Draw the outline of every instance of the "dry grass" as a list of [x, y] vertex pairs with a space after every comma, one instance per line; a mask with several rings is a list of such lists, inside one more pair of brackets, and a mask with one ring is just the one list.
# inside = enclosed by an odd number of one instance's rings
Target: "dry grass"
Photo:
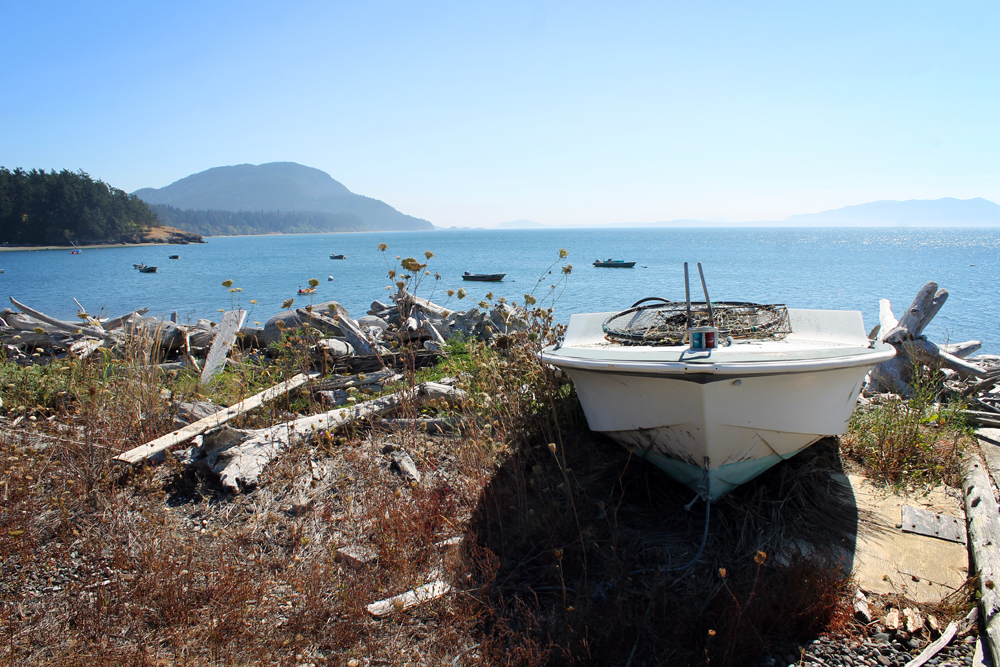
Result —
[[[294, 446], [266, 470], [256, 491], [236, 496], [227, 495], [212, 476], [175, 458], [129, 470], [111, 465], [109, 456], [170, 430], [170, 408], [160, 391], [171, 380], [144, 370], [156, 355], [134, 349], [125, 364], [132, 370], [110, 374], [103, 361], [75, 362], [74, 378], [35, 408], [24, 399], [0, 432], [0, 660], [3, 664], [258, 665], [394, 665], [745, 664], [762, 650], [848, 627], [849, 580], [843, 573], [838, 548], [857, 523], [856, 510], [828, 478], [840, 465], [835, 442], [823, 442], [730, 494], [713, 506], [707, 547], [694, 568], [680, 569], [697, 551], [706, 519], [702, 505], [686, 512], [691, 493], [618, 446], [588, 431], [571, 387], [538, 363], [533, 351], [558, 333], [543, 311], [535, 330], [502, 339], [497, 348], [474, 342], [457, 346], [437, 373], [456, 376], [471, 397], [463, 407], [430, 409], [464, 423], [462, 434], [434, 437], [412, 429], [387, 433], [363, 425]], [[450, 582], [457, 592], [429, 604], [374, 620], [364, 606], [436, 578]], [[388, 445], [408, 451], [424, 478], [411, 485], [389, 467]], [[337, 555], [338, 547], [367, 546], [378, 561], [356, 569]], [[249, 419], [256, 425], [281, 418], [288, 401]], [[459, 548], [439, 545], [455, 535], [465, 537]], [[4, 366], [9, 378], [22, 371]]]
[[975, 442], [961, 415], [961, 406], [943, 406], [919, 398], [908, 401], [891, 399], [856, 412], [847, 433], [842, 440], [845, 455], [862, 466], [867, 476], [876, 483], [904, 492], [920, 492], [941, 484], [958, 487], [960, 483], [960, 463], [962, 450]]

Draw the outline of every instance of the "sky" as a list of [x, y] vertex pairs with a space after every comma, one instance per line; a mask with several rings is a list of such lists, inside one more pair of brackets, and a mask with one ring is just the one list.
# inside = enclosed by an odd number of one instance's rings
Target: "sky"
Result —
[[883, 199], [1000, 198], [1000, 3], [994, 2], [519, 2], [184, 2], [0, 2], [0, 166], [80, 170], [124, 190], [164, 186], [190, 174], [223, 165], [291, 161], [322, 169], [352, 190], [439, 225], [491, 225], [507, 220], [588, 225], [680, 219], [769, 220]]

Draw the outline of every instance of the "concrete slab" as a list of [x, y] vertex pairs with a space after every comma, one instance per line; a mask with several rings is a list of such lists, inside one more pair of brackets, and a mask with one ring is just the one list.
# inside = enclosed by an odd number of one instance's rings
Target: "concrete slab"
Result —
[[861, 475], [838, 475], [840, 482], [849, 484], [858, 510], [858, 529], [853, 557], [852, 573], [862, 591], [879, 594], [901, 594], [918, 603], [936, 603], [962, 586], [968, 575], [968, 551], [965, 545], [913, 533], [904, 533], [901, 529], [902, 505], [908, 505], [936, 513], [958, 517], [964, 523], [965, 517], [959, 494], [953, 491], [949, 494], [943, 486], [935, 489], [925, 496], [901, 497], [877, 488]]

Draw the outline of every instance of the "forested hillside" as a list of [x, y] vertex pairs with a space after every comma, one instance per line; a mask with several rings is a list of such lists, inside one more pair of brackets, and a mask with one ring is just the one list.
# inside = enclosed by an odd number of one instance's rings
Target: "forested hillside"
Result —
[[12, 244], [34, 244], [57, 245], [76, 243], [99, 243], [117, 240], [159, 224], [155, 215], [141, 199], [93, 178], [84, 172], [32, 170], [0, 168], [0, 242]]
[[277, 233], [315, 233], [368, 231], [369, 227], [359, 215], [348, 213], [339, 214], [322, 212], [240, 211], [181, 209], [159, 203], [149, 206], [163, 224], [207, 236], [229, 236]]

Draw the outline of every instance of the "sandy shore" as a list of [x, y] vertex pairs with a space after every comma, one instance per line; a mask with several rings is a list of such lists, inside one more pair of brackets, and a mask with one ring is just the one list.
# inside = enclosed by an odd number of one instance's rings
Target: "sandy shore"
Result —
[[[106, 244], [84, 245], [75, 247], [81, 250], [90, 249], [113, 248], [138, 247], [172, 245], [184, 245], [182, 244], [172, 244], [165, 242], [153, 242], [149, 243]], [[64, 251], [70, 251], [75, 248], [72, 246], [44, 246], [22, 247], [0, 246], [0, 252], [25, 251], [49, 251], [53, 250]]]

